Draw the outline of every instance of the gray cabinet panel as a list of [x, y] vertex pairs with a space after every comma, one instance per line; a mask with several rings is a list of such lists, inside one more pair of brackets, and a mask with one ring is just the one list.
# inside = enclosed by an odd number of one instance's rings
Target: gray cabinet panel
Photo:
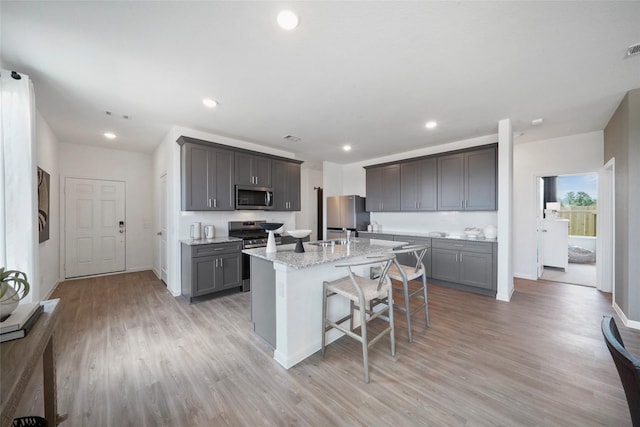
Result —
[[251, 320], [253, 324], [253, 330], [270, 344], [274, 349], [276, 346], [276, 296], [275, 273], [272, 262], [260, 259], [256, 257], [251, 257], [251, 263], [252, 284], [251, 295]]
[[497, 287], [495, 271], [496, 267], [494, 254], [495, 244], [488, 242], [476, 242], [439, 239], [432, 239], [432, 278], [484, 290], [495, 291]]
[[274, 195], [274, 210], [281, 211], [298, 211], [301, 209], [300, 194], [300, 164], [291, 162], [272, 160], [272, 180]]
[[497, 152], [495, 147], [476, 150], [438, 157], [438, 210], [497, 210]]
[[242, 283], [241, 272], [242, 253], [242, 242], [225, 243], [200, 245], [189, 245], [182, 242], [182, 281], [181, 286], [182, 296], [190, 302], [195, 298], [233, 287], [240, 287]]
[[464, 206], [464, 154], [460, 153], [456, 154], [438, 157], [438, 210], [463, 210]]
[[401, 211], [435, 211], [437, 208], [437, 158], [428, 158], [401, 164]]
[[473, 151], [466, 154], [466, 173], [465, 210], [496, 210], [497, 206], [496, 200], [497, 196], [497, 165], [496, 152], [495, 147], [483, 150]]
[[454, 250], [437, 248], [432, 248], [432, 277], [436, 279], [452, 282], [459, 282], [458, 252]]
[[270, 158], [244, 153], [237, 152], [235, 158], [236, 162], [236, 184], [241, 185], [252, 185], [264, 187], [272, 187], [271, 174], [271, 165], [272, 161]]
[[181, 201], [182, 209], [187, 211], [234, 210], [233, 200], [234, 152], [190, 143], [184, 143], [181, 148], [181, 173], [182, 197]]
[[370, 212], [383, 211], [400, 211], [401, 204], [400, 191], [400, 164], [393, 164], [366, 169], [366, 187], [367, 191], [366, 206], [366, 210]]
[[466, 285], [488, 289], [493, 289], [492, 282], [492, 253], [462, 252], [460, 254], [461, 259], [460, 262], [460, 278], [459, 282]]

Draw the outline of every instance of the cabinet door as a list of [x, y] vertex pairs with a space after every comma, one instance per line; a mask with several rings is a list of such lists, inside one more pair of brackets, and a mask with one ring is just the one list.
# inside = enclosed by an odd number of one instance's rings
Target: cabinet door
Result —
[[432, 248], [431, 269], [433, 278], [456, 283], [459, 281], [459, 268], [458, 257], [459, 259], [458, 251], [448, 249]]
[[489, 148], [465, 153], [466, 158], [465, 170], [466, 174], [465, 179], [465, 202], [464, 206], [465, 210], [497, 210], [497, 201], [497, 169], [496, 148]]
[[420, 166], [420, 161], [411, 161], [413, 162], [401, 163], [401, 211], [419, 211], [418, 205], [420, 188], [419, 183], [420, 176], [419, 172]]
[[455, 154], [438, 157], [437, 163], [438, 183], [438, 210], [462, 210], [464, 197], [464, 153]]
[[400, 164], [395, 164], [382, 167], [381, 181], [382, 193], [382, 211], [400, 211], [401, 202], [400, 191]]
[[273, 203], [274, 205], [273, 209], [279, 211], [283, 211], [287, 210], [288, 194], [287, 182], [288, 180], [287, 171], [288, 173], [287, 162], [279, 161], [273, 161], [272, 164]]
[[216, 289], [218, 290], [232, 287], [241, 286], [241, 267], [242, 257], [241, 253], [233, 253], [219, 256], [218, 259], [218, 266], [216, 270]]
[[235, 153], [235, 164], [236, 176], [235, 183], [238, 185], [254, 185], [254, 177], [252, 169], [252, 156], [244, 153]]
[[272, 160], [269, 158], [258, 156], [254, 156], [252, 160], [253, 164], [253, 174], [255, 177], [255, 185], [263, 187], [272, 187], [271, 172]]
[[419, 170], [418, 179], [419, 186], [418, 193], [418, 211], [435, 211], [437, 208], [437, 158], [428, 158], [420, 161], [418, 165]]
[[217, 257], [211, 256], [206, 257], [192, 258], [192, 270], [193, 274], [192, 281], [192, 297], [195, 297], [207, 294], [216, 290], [216, 282], [215, 278], [216, 270], [216, 261]]
[[234, 210], [235, 206], [234, 199], [234, 152], [225, 150], [215, 150], [215, 159], [211, 162], [212, 168], [209, 175], [213, 177], [211, 184], [212, 190], [212, 196], [213, 201], [211, 210], [227, 211]]
[[382, 193], [383, 191], [381, 182], [382, 182], [382, 168], [371, 168], [366, 170], [366, 210], [370, 212], [377, 212], [382, 210], [381, 204], [382, 200]]
[[289, 162], [287, 165], [287, 178], [288, 208], [289, 211], [297, 211], [301, 210], [301, 168], [300, 164], [296, 163]]
[[210, 187], [213, 177], [209, 177], [210, 165], [212, 158], [212, 149], [198, 145], [186, 143], [182, 146], [181, 153], [182, 157], [181, 166], [181, 179], [182, 192], [181, 203], [182, 209], [186, 211], [203, 210], [209, 210], [209, 199]]
[[460, 260], [460, 283], [471, 286], [487, 289], [492, 289], [493, 278], [492, 263], [492, 254], [488, 253], [468, 252], [462, 250], [459, 254]]

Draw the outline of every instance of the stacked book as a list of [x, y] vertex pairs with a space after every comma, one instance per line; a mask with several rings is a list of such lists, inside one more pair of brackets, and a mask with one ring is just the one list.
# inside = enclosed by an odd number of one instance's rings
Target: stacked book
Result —
[[33, 326], [43, 311], [43, 306], [38, 302], [31, 303], [26, 303], [18, 305], [18, 306], [10, 316], [0, 323], [0, 343], [16, 339], [25, 337], [29, 331]]

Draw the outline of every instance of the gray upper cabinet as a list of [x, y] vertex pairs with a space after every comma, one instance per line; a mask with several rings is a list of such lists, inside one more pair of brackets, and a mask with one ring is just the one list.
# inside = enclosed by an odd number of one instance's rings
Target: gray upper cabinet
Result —
[[495, 147], [481, 149], [447, 155], [438, 157], [438, 210], [444, 211], [449, 210], [470, 210], [474, 211], [485, 210], [497, 210], [497, 151]]
[[271, 174], [272, 161], [270, 158], [246, 153], [237, 152], [235, 156], [236, 180], [236, 184], [243, 185], [265, 187], [272, 187]]
[[436, 157], [401, 163], [401, 211], [435, 211], [437, 208], [437, 160]]
[[300, 184], [300, 174], [301, 168], [299, 163], [289, 162], [286, 161], [272, 160], [272, 177], [274, 205], [274, 210], [281, 211], [298, 211], [301, 209]]
[[399, 211], [401, 207], [400, 186], [401, 181], [400, 174], [400, 164], [392, 164], [389, 165], [366, 168], [366, 190], [367, 194], [366, 201], [366, 210], [370, 212]]
[[234, 199], [233, 195], [234, 189], [234, 155], [233, 151], [189, 143], [184, 143], [181, 148], [181, 177], [182, 193], [181, 202], [182, 210], [189, 211], [207, 211], [216, 210], [221, 211], [234, 210]]

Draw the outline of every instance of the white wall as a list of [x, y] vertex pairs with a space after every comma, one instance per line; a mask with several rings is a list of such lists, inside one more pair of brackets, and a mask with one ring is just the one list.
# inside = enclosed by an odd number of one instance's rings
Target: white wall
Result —
[[59, 203], [60, 199], [58, 163], [58, 140], [42, 115], [36, 111], [36, 135], [37, 165], [46, 172], [50, 174], [49, 239], [39, 244], [39, 280], [32, 280], [32, 286], [34, 294], [34, 300], [43, 300], [50, 295], [60, 278], [60, 226], [60, 216]]
[[[126, 194], [126, 259], [126, 271], [138, 271], [152, 268], [152, 248], [154, 231], [152, 227], [153, 213], [153, 199], [152, 195], [153, 187], [151, 182], [152, 172], [152, 157], [148, 154], [130, 152], [114, 149], [108, 149], [68, 143], [59, 143], [59, 162], [60, 188], [64, 189], [64, 181], [66, 177], [92, 179], [116, 180], [125, 182]], [[64, 230], [64, 197], [60, 204], [60, 229]], [[64, 233], [61, 233], [60, 240], [61, 261], [64, 262]], [[62, 264], [60, 277], [65, 277]]]
[[[231, 147], [247, 149], [288, 158], [295, 158], [292, 153], [231, 138], [181, 127], [173, 127], [158, 147], [153, 154], [152, 168], [154, 203], [149, 205], [154, 206], [153, 221], [154, 236], [159, 227], [160, 175], [167, 173], [167, 217], [168, 225], [167, 248], [167, 286], [171, 293], [176, 296], [181, 293], [180, 240], [189, 238], [190, 223], [201, 222], [205, 225], [215, 225], [217, 236], [227, 236], [227, 221], [256, 219], [285, 223], [284, 228], [296, 229], [296, 215], [292, 212], [240, 211], [218, 212], [195, 212], [181, 211], [180, 186], [180, 147], [176, 142], [179, 136], [187, 136], [226, 145]], [[149, 251], [156, 257], [153, 262], [155, 273], [159, 273], [157, 256], [158, 250]], [[155, 237], [152, 242], [155, 248], [159, 247], [159, 238]]]
[[602, 130], [594, 132], [514, 145], [514, 174], [513, 233], [514, 239], [513, 262], [514, 276], [533, 280], [537, 279], [536, 266], [537, 255], [536, 182], [536, 176], [552, 176], [564, 174], [595, 172], [603, 165], [604, 157], [604, 139]]
[[320, 240], [323, 236], [317, 237], [317, 192], [314, 188], [323, 186], [323, 172], [321, 163], [306, 162], [301, 165], [301, 210], [295, 213], [295, 219], [296, 227], [300, 229], [308, 229], [313, 230], [309, 240]]

